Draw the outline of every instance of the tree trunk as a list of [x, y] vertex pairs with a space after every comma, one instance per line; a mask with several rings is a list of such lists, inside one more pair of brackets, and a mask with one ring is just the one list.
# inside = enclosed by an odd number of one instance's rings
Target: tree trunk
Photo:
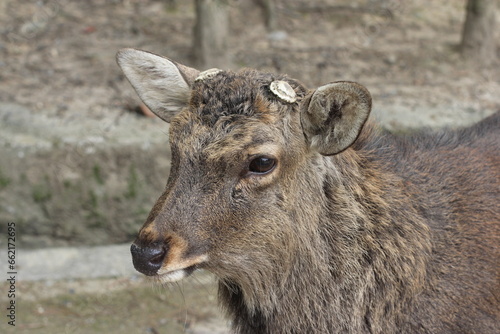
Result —
[[486, 65], [491, 64], [496, 57], [497, 44], [495, 40], [495, 33], [497, 0], [468, 0], [467, 5], [467, 13], [462, 35], [461, 48], [462, 55], [467, 59], [473, 61]]
[[277, 29], [276, 16], [276, 10], [274, 0], [256, 0], [257, 5], [261, 7], [263, 11], [263, 15], [265, 20], [266, 28], [267, 26], [268, 31], [274, 31]]
[[229, 21], [228, 14], [228, 0], [195, 0], [196, 14], [196, 23], [194, 29], [194, 52], [195, 58], [198, 68], [203, 69], [214, 67], [219, 67], [223, 69], [229, 67], [228, 44], [227, 46]]

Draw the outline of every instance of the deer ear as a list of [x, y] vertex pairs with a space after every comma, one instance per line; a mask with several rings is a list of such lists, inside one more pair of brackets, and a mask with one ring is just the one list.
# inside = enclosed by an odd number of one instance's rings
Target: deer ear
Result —
[[335, 82], [317, 88], [304, 102], [301, 114], [301, 121], [304, 132], [312, 148], [316, 150], [323, 155], [333, 155], [341, 152], [351, 146], [359, 135], [363, 126], [367, 119], [371, 109], [371, 96], [367, 89], [361, 85], [353, 82]]
[[122, 49], [117, 54], [117, 62], [123, 71], [125, 75], [144, 103], [159, 117], [167, 122], [179, 111], [188, 104], [190, 96], [190, 87], [199, 73], [198, 70], [176, 63], [166, 58], [155, 55], [151, 53], [133, 49]]

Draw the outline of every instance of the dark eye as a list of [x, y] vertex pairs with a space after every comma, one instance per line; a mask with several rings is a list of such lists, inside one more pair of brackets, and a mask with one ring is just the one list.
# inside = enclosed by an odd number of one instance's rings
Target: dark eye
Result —
[[276, 164], [276, 160], [273, 158], [262, 156], [261, 156], [252, 160], [249, 165], [248, 169], [250, 172], [260, 174], [264, 174], [270, 172], [274, 168]]

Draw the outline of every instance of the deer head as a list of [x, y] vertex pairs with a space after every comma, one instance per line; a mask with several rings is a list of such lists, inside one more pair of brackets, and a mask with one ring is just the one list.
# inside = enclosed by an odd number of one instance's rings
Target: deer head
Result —
[[321, 200], [322, 175], [318, 170], [319, 161], [325, 156], [336, 155], [349, 148], [358, 136], [370, 112], [371, 100], [369, 92], [361, 85], [351, 82], [333, 82], [310, 91], [299, 82], [290, 78], [251, 70], [236, 72], [214, 69], [202, 72], [156, 55], [132, 49], [124, 49], [118, 53], [117, 60], [124, 73], [143, 101], [157, 116], [170, 124], [170, 141], [172, 156], [172, 166], [166, 189], [154, 206], [131, 249], [135, 268], [144, 274], [157, 277], [163, 281], [174, 281], [189, 275], [195, 268], [204, 267], [213, 272], [223, 280], [236, 280], [242, 285], [255, 285], [286, 259], [307, 251], [307, 241], [303, 235], [315, 230], [310, 226], [318, 223]]

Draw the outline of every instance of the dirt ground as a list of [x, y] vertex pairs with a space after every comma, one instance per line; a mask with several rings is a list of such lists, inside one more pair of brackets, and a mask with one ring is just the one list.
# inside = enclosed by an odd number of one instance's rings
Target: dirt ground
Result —
[[[166, 286], [157, 286], [142, 277], [135, 277], [107, 279], [29, 282], [18, 282], [16, 289], [20, 292], [17, 302], [16, 327], [11, 327], [5, 320], [3, 311], [0, 325], [0, 333], [41, 333], [45, 334], [66, 333], [111, 333], [176, 334], [184, 333], [193, 334], [221, 334], [229, 332], [228, 325], [216, 303], [216, 287], [211, 277], [205, 273], [197, 273], [181, 282]], [[7, 291], [6, 284], [2, 283], [0, 287], [1, 291]], [[2, 297], [0, 299], [3, 310], [5, 304]]]
[[[261, 11], [250, 1], [230, 1], [231, 35], [229, 42], [232, 62], [227, 68], [253, 67], [263, 70], [286, 73], [312, 87], [336, 80], [359, 81], [371, 91], [374, 101], [374, 114], [386, 128], [397, 130], [427, 126], [457, 126], [472, 123], [500, 109], [500, 60], [489, 66], [465, 61], [458, 52], [466, 1], [429, 0], [337, 0], [277, 0], [278, 31], [267, 32]], [[194, 18], [193, 1], [127, 0], [56, 0], [30, 1], [4, 0], [0, 3], [0, 102], [19, 104], [44, 117], [71, 122], [76, 116], [105, 121], [118, 118], [125, 113], [135, 113], [139, 100], [115, 64], [115, 52], [122, 47], [135, 47], [163, 55], [188, 65], [193, 64], [191, 43]], [[224, 333], [228, 325], [215, 306], [216, 290], [212, 282], [202, 277], [177, 285], [153, 288], [141, 279], [128, 278], [104, 280], [20, 283], [19, 325], [14, 329], [14, 333]], [[3, 318], [0, 328], [1, 333], [10, 330]], [[0, 191], [5, 183], [0, 170]], [[137, 116], [137, 124], [148, 121]], [[0, 285], [1, 291], [6, 291], [5, 285]]]
[[[231, 68], [254, 67], [264, 70], [287, 73], [312, 87], [334, 80], [354, 80], [366, 85], [374, 96], [375, 110], [408, 110], [417, 114], [433, 110], [427, 122], [403, 120], [389, 117], [388, 126], [416, 126], [422, 125], [467, 123], [500, 107], [500, 68], [498, 61], [488, 67], [466, 64], [457, 53], [464, 17], [465, 1], [385, 0], [333, 1], [277, 0], [278, 32], [270, 33], [265, 28], [262, 13], [251, 1], [231, 1], [231, 37], [229, 43], [232, 62]], [[135, 107], [137, 99], [116, 65], [114, 57], [117, 50], [124, 47], [134, 47], [165, 55], [186, 64], [192, 64], [192, 28], [194, 24], [193, 1], [127, 0], [101, 0], [81, 1], [59, 0], [29, 1], [3, 0], [0, 5], [1, 38], [0, 43], [0, 101], [19, 103], [42, 113], [63, 118], [78, 112], [99, 120]], [[451, 114], [450, 118], [440, 122], [442, 113]]]

